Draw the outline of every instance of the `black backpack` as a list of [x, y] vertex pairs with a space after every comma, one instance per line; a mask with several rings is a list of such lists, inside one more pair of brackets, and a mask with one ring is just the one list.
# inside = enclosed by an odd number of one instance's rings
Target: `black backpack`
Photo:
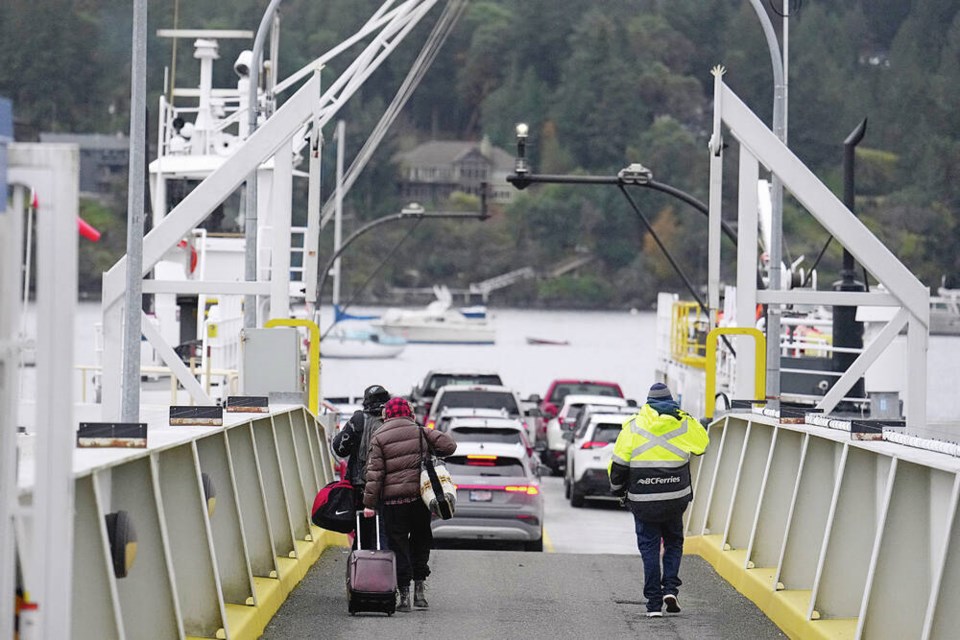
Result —
[[365, 485], [365, 475], [371, 440], [373, 435], [376, 431], [383, 423], [383, 419], [378, 415], [371, 415], [364, 412], [364, 426], [359, 446], [355, 454], [356, 458], [354, 469], [354, 487], [361, 487]]

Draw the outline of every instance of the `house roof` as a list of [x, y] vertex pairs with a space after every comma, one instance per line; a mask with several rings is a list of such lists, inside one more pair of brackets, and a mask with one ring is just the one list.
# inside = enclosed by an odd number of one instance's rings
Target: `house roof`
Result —
[[[409, 151], [396, 154], [394, 160], [400, 163], [410, 165], [435, 165], [452, 164], [462, 159], [473, 152], [483, 153], [483, 143], [479, 142], [447, 141], [428, 141]], [[490, 145], [489, 157], [495, 170], [509, 171], [513, 169], [514, 158], [504, 150]]]
[[108, 149], [129, 150], [129, 141], [127, 137], [122, 135], [104, 134], [96, 133], [90, 134], [62, 133], [42, 132], [40, 135], [40, 141], [46, 143], [60, 143], [77, 144], [81, 150], [96, 149]]

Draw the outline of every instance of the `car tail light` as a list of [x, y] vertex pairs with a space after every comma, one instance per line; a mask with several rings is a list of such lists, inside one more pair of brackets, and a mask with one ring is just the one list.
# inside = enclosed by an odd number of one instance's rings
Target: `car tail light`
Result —
[[587, 450], [592, 449], [596, 449], [603, 448], [610, 444], [609, 442], [599, 441], [588, 441], [583, 443], [581, 449]]
[[517, 514], [516, 518], [525, 522], [530, 525], [535, 526], [539, 525], [540, 521], [538, 517], [533, 515], [527, 514]]
[[539, 495], [539, 488], [535, 486], [525, 485], [511, 485], [504, 487], [504, 490], [511, 493], [525, 493], [528, 495]]
[[425, 426], [426, 428], [431, 429], [435, 429], [436, 423], [437, 422], [433, 419], [429, 419], [431, 420], [428, 420]]

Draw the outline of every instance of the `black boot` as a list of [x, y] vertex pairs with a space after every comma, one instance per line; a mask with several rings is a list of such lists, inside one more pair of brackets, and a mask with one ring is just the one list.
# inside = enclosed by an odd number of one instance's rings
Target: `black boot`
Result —
[[419, 608], [426, 608], [429, 606], [425, 596], [425, 580], [414, 580], [414, 605]]
[[396, 609], [397, 611], [406, 612], [413, 611], [410, 603], [409, 584], [399, 587], [398, 603]]

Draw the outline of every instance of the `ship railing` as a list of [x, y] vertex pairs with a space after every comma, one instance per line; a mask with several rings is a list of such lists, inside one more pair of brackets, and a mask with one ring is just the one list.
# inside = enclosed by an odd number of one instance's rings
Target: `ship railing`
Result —
[[705, 367], [706, 359], [706, 337], [710, 327], [709, 319], [696, 302], [678, 301], [673, 304], [673, 316], [671, 324], [671, 354], [674, 359], [687, 365], [701, 368]]
[[[307, 227], [296, 226], [290, 228], [289, 297], [301, 299], [305, 298], [305, 279], [306, 243]], [[264, 225], [261, 229], [258, 238], [259, 251], [258, 256], [258, 263], [260, 267], [260, 279], [270, 281], [272, 277], [273, 234], [274, 230], [272, 226]]]
[[[191, 357], [188, 364], [190, 371], [204, 386], [205, 392], [210, 396], [215, 380], [222, 380], [223, 396], [239, 394], [239, 369], [223, 369], [201, 366], [197, 358]], [[99, 393], [102, 365], [75, 365], [75, 369], [81, 376], [80, 403], [86, 403], [90, 402], [99, 403]], [[188, 395], [186, 402], [179, 400], [179, 391], [183, 389], [170, 368], [163, 366], [144, 365], [140, 367], [142, 377], [169, 377], [170, 383], [170, 405], [195, 404], [194, 399]], [[88, 384], [92, 391], [88, 394]]]
[[[215, 115], [208, 129], [194, 131], [196, 135], [203, 135], [207, 136], [205, 147], [207, 153], [217, 136], [223, 133], [232, 126], [240, 127], [247, 110], [241, 98], [235, 89], [213, 89], [212, 98], [217, 101], [216, 105], [217, 110], [224, 115]], [[195, 118], [199, 111], [199, 106], [175, 106], [166, 100], [166, 96], [160, 96], [160, 157], [175, 153], [170, 147], [170, 142], [179, 134], [173, 125], [177, 117], [191, 116]], [[174, 95], [191, 97], [199, 94], [197, 89], [175, 89]]]
[[[242, 357], [241, 340], [243, 325], [242, 302], [241, 296], [218, 296], [218, 303], [210, 307], [204, 322], [201, 358], [201, 368], [204, 372], [214, 370], [240, 370]], [[210, 377], [213, 373], [204, 375]]]

